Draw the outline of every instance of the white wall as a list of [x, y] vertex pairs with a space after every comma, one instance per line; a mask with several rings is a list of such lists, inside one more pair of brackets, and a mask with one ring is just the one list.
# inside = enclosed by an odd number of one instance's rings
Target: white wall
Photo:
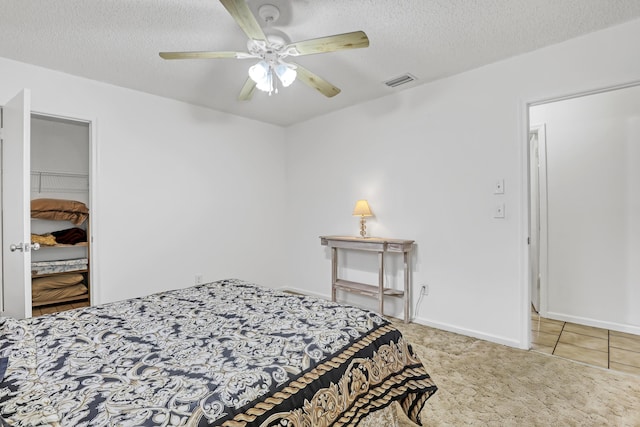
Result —
[[[639, 266], [640, 241], [640, 85], [635, 87], [550, 103], [532, 107], [530, 117], [532, 124], [546, 124], [548, 255], [548, 289], [547, 308], [549, 317], [621, 330], [633, 325], [640, 332], [640, 272]], [[636, 301], [635, 306], [627, 301]]]
[[[31, 170], [34, 171], [88, 175], [90, 164], [90, 142], [91, 134], [89, 124], [85, 122], [76, 122], [46, 118], [42, 116], [31, 116]], [[31, 199], [42, 198], [60, 198], [77, 200], [89, 205], [89, 191], [57, 192], [52, 191], [52, 185], [60, 186], [71, 185], [74, 190], [79, 190], [83, 184], [88, 183], [88, 176], [86, 180], [79, 178], [68, 181], [63, 181], [45, 177], [32, 179], [31, 186]], [[37, 186], [44, 183], [44, 192]]]
[[[208, 280], [235, 275], [269, 285], [281, 285], [329, 296], [330, 271], [328, 251], [317, 237], [326, 234], [357, 234], [358, 223], [350, 214], [356, 198], [367, 197], [377, 217], [368, 226], [373, 235], [415, 239], [413, 285], [428, 284], [431, 290], [416, 312], [419, 322], [520, 347], [528, 346], [529, 293], [527, 279], [527, 214], [526, 179], [527, 103], [640, 79], [640, 55], [632, 55], [640, 35], [639, 20], [406, 91], [283, 129], [188, 105], [1, 59], [0, 104], [25, 87], [33, 89], [33, 110], [70, 116], [98, 118], [98, 194], [100, 265], [100, 303], [189, 284], [195, 273], [203, 273]], [[370, 276], [363, 259], [354, 258], [361, 271], [348, 272], [353, 278]], [[505, 178], [506, 193], [500, 197], [493, 194], [495, 179]], [[506, 203], [506, 219], [493, 220], [493, 211], [499, 203]]]
[[281, 286], [283, 281], [282, 263], [285, 244], [283, 237], [284, 198], [284, 129], [277, 127], [122, 88], [116, 87], [5, 59], [0, 59], [0, 106], [25, 87], [32, 90], [32, 107], [35, 112], [95, 120], [97, 140], [96, 197], [93, 204], [94, 266], [94, 303], [101, 303], [194, 284], [194, 275], [201, 274], [207, 280], [237, 277], [272, 286]]
[[84, 174], [88, 174], [90, 160], [89, 149], [90, 131], [87, 123], [58, 120], [35, 115], [31, 120], [31, 168], [34, 170], [54, 172]]
[[[368, 226], [373, 235], [417, 240], [413, 275], [414, 305], [420, 284], [429, 284], [430, 291], [416, 311], [416, 321], [519, 347], [529, 346], [529, 308], [527, 236], [527, 103], [640, 79], [640, 56], [628, 54], [636, 51], [640, 32], [640, 20], [616, 27], [406, 91], [293, 126], [287, 131], [287, 214], [290, 267], [289, 283], [304, 290], [329, 296], [330, 280], [329, 250], [321, 246], [318, 236], [329, 234], [357, 234], [357, 219], [350, 216], [353, 205], [358, 198], [368, 198], [376, 217]], [[365, 278], [369, 276], [358, 259], [340, 273]], [[506, 205], [506, 219], [493, 219], [494, 208], [502, 202]], [[495, 180], [505, 179], [505, 195], [493, 195]], [[375, 309], [374, 300], [364, 301]], [[389, 311], [400, 315], [399, 307]]]

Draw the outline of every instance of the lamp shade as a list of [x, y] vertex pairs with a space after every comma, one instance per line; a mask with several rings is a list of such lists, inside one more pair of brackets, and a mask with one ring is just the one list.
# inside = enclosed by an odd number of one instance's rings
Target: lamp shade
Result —
[[358, 200], [354, 208], [353, 213], [354, 216], [361, 216], [365, 217], [373, 215], [370, 208], [367, 200]]
[[276, 63], [273, 61], [268, 61], [263, 59], [249, 68], [249, 76], [256, 84], [257, 89], [262, 91], [271, 93], [275, 91], [277, 93], [276, 81], [274, 81], [274, 74], [282, 84], [283, 87], [288, 87], [294, 82], [297, 76], [295, 66], [281, 62], [282, 63]]
[[269, 66], [266, 61], [262, 60], [249, 68], [249, 75], [252, 80], [258, 84], [266, 80], [268, 75], [269, 70]]
[[275, 70], [278, 77], [282, 83], [283, 86], [286, 87], [290, 86], [295, 80], [297, 76], [296, 70], [289, 66], [285, 64], [281, 63], [281, 64], [276, 65]]

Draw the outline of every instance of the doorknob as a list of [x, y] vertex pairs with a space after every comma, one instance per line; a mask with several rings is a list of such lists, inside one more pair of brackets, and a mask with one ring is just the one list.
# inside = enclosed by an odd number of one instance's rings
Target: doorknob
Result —
[[24, 251], [25, 247], [24, 249], [23, 243], [18, 243], [20, 244], [11, 244], [10, 246], [10, 250], [11, 252], [20, 251]]
[[27, 244], [21, 243], [17, 244], [11, 244], [10, 247], [10, 251], [12, 252], [19, 251], [23, 252], [27, 252], [31, 249], [35, 251], [39, 250], [40, 249], [40, 245], [41, 244], [37, 243], [32, 244], [26, 243]]

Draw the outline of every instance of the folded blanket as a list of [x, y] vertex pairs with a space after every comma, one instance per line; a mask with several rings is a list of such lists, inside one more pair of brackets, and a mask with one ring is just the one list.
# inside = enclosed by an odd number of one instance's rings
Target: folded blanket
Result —
[[31, 268], [32, 274], [48, 274], [82, 270], [87, 269], [88, 263], [88, 258], [80, 258], [76, 259], [72, 259], [52, 261], [35, 261], [31, 263]]
[[84, 279], [84, 275], [77, 273], [71, 273], [67, 274], [61, 274], [54, 276], [32, 279], [32, 294], [38, 293], [43, 291], [62, 288], [81, 283]]
[[42, 267], [68, 265], [72, 266], [85, 265], [88, 263], [88, 258], [78, 258], [74, 259], [57, 260], [51, 261], [33, 261], [31, 264], [33, 268]]
[[35, 218], [53, 220], [66, 220], [71, 222], [75, 225], [79, 225], [83, 223], [88, 216], [89, 211], [87, 207], [84, 203], [77, 201], [61, 199], [35, 199], [31, 201], [31, 217]]
[[87, 241], [87, 235], [85, 230], [76, 227], [74, 228], [50, 232], [54, 237], [56, 242], [60, 244], [65, 244], [74, 245], [78, 243]]
[[53, 235], [49, 234], [40, 235], [36, 234], [31, 234], [31, 242], [33, 243], [37, 243], [44, 246], [55, 246], [57, 243], [55, 238]]
[[87, 293], [87, 287], [83, 284], [77, 284], [55, 289], [42, 290], [37, 292], [32, 292], [32, 303], [38, 303], [47, 302], [65, 298], [69, 298], [83, 295]]

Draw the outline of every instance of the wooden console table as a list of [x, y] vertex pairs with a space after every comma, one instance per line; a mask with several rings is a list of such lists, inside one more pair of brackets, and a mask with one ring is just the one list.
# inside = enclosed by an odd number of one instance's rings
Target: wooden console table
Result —
[[[321, 244], [331, 248], [332, 272], [332, 301], [336, 301], [336, 293], [338, 289], [349, 292], [378, 298], [379, 313], [384, 314], [384, 296], [402, 297], [404, 301], [404, 322], [409, 323], [410, 288], [409, 283], [410, 274], [409, 263], [409, 253], [413, 247], [414, 240], [405, 240], [369, 237], [333, 236], [320, 236]], [[345, 280], [338, 278], [338, 256], [337, 252], [338, 248], [343, 249], [377, 252], [378, 256], [378, 286]], [[384, 256], [386, 252], [402, 253], [404, 264], [404, 291], [384, 287]]]

